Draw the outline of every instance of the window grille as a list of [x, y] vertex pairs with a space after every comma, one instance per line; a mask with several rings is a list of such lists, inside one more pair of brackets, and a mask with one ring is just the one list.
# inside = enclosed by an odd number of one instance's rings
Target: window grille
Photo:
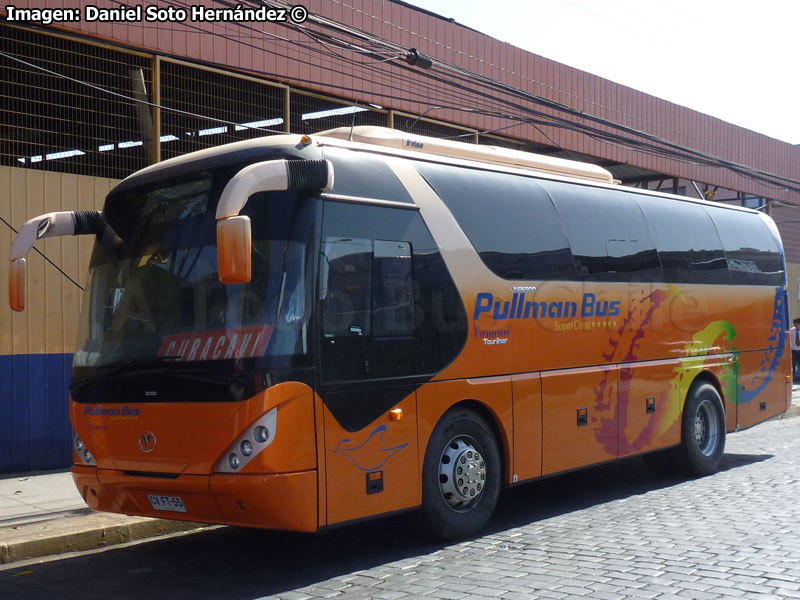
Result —
[[[138, 78], [149, 92], [151, 85], [151, 62], [146, 58], [72, 40], [0, 24], [0, 51], [24, 62], [0, 56], [0, 163], [7, 166], [117, 178], [121, 178], [149, 164], [135, 100], [134, 78]], [[84, 82], [120, 95], [105, 92], [79, 82]]]
[[387, 118], [385, 112], [363, 105], [356, 105], [313, 95], [300, 93], [293, 90], [291, 94], [290, 104], [291, 110], [291, 133], [313, 134], [321, 131], [334, 128], [367, 125], [386, 126]]
[[[242, 78], [180, 63], [161, 61], [161, 103], [164, 108], [161, 112], [161, 158], [165, 159], [186, 153], [231, 142], [285, 132], [285, 89], [256, 81], [250, 78]], [[184, 113], [192, 113], [199, 116], [191, 116]], [[183, 112], [177, 112], [168, 109], [176, 109]]]

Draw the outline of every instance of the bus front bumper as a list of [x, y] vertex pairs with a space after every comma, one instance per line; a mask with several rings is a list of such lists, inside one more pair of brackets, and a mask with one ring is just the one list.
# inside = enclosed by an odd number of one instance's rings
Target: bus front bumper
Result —
[[132, 474], [128, 472], [73, 465], [72, 475], [79, 492], [89, 507], [96, 510], [142, 516], [283, 530], [313, 532], [318, 530], [317, 483], [317, 470], [276, 474], [243, 474], [183, 475], [172, 477]]

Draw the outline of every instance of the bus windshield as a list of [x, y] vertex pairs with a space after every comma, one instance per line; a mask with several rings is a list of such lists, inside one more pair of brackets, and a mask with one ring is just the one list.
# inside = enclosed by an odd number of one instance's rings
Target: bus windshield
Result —
[[252, 279], [248, 284], [224, 285], [218, 280], [215, 210], [221, 190], [239, 168], [227, 167], [170, 179], [141, 188], [129, 189], [109, 196], [103, 214], [111, 235], [100, 236], [94, 247], [73, 368], [73, 389], [104, 374], [118, 374], [152, 368], [167, 369], [173, 374], [189, 370], [220, 374], [298, 365], [307, 354], [307, 323], [310, 310], [309, 265], [315, 199], [299, 199], [294, 191], [261, 193], [251, 197], [242, 213], [251, 217], [253, 234]]

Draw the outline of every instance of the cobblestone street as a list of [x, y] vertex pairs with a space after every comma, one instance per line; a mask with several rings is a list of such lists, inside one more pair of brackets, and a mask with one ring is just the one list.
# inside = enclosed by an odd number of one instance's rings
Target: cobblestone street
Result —
[[[796, 510], [800, 484], [797, 466], [800, 455], [800, 418], [772, 422], [729, 436], [721, 473], [699, 480], [657, 479], [648, 474], [638, 460], [519, 488], [509, 493], [494, 524], [494, 531], [478, 539], [309, 586], [280, 598], [367, 597], [394, 599], [422, 596], [434, 598], [499, 598], [510, 599], [583, 597], [609, 600], [627, 598], [800, 598], [800, 527]], [[533, 511], [523, 507], [538, 504]], [[530, 525], [518, 522], [530, 518]]]

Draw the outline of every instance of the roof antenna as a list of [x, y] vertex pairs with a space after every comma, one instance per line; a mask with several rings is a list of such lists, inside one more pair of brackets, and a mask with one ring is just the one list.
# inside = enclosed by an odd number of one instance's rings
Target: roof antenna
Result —
[[[354, 110], [352, 114], [350, 133], [349, 134], [348, 141], [352, 142], [354, 128], [356, 115], [356, 114], [361, 111]], [[358, 104], [356, 103], [355, 107], [358, 107]]]
[[417, 124], [421, 119], [431, 111], [446, 108], [443, 106], [434, 106], [429, 108], [419, 115], [406, 129], [406, 133], [410, 133], [411, 131]]

